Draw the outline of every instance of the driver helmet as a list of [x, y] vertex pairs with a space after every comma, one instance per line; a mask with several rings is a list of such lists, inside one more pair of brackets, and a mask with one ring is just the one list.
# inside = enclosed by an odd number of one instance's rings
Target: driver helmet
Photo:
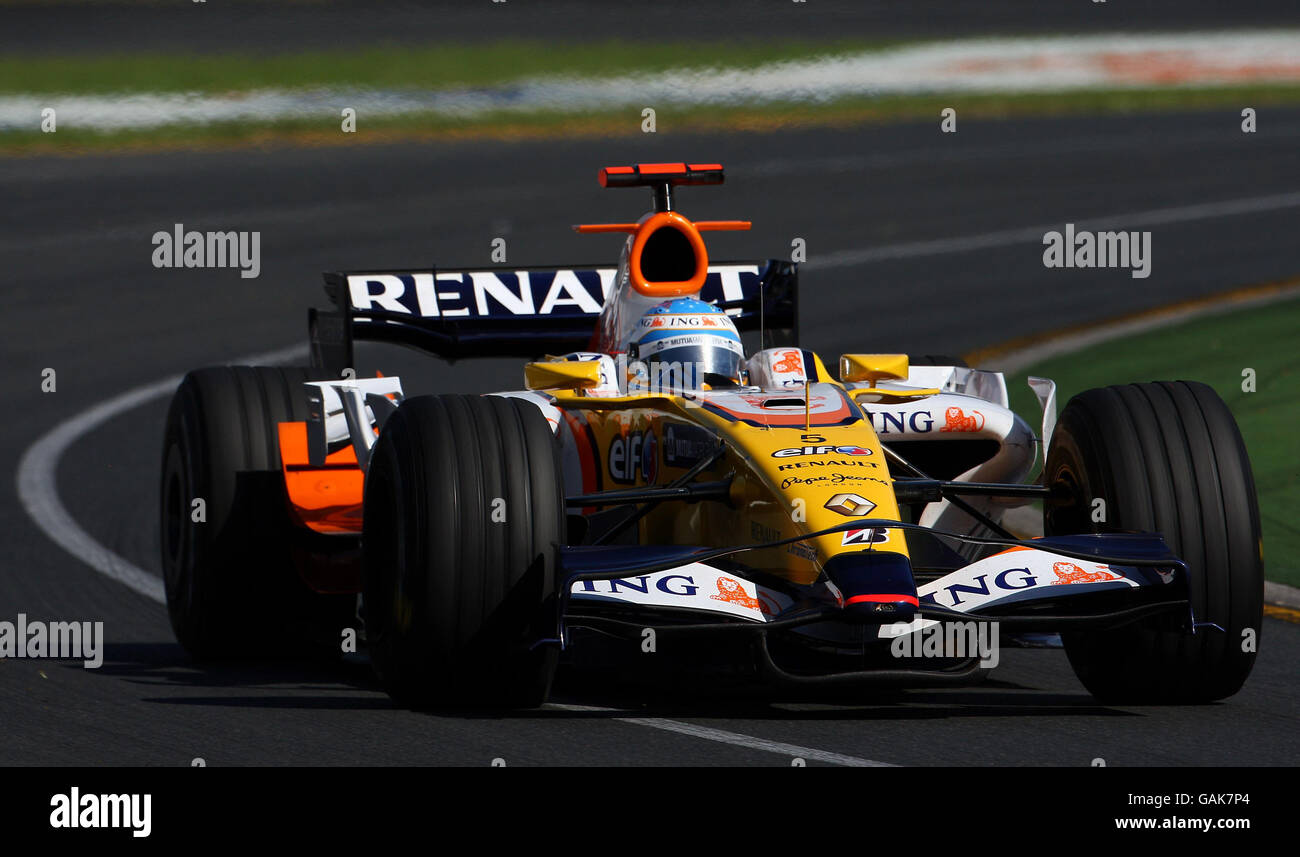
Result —
[[724, 311], [708, 303], [691, 298], [680, 298], [662, 302], [648, 310], [638, 321], [628, 348], [629, 357], [634, 363], [629, 366], [635, 376], [630, 385], [693, 390], [704, 390], [738, 386], [743, 383], [742, 368], [744, 354], [740, 336], [734, 324]]

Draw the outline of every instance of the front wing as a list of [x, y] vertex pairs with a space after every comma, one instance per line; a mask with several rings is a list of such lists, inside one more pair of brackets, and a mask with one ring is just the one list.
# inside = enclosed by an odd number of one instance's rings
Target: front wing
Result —
[[[1162, 613], [1180, 627], [1197, 628], [1188, 598], [1188, 569], [1156, 534], [1097, 534], [1022, 540], [991, 539], [939, 532], [899, 521], [866, 519], [800, 537], [769, 543], [717, 549], [657, 546], [560, 548], [561, 585], [554, 641], [567, 646], [570, 628], [587, 628], [632, 636], [646, 629], [763, 634], [775, 630], [803, 630], [815, 636], [838, 627], [866, 628], [865, 636], [886, 645], [892, 639], [942, 622], [997, 622], [1017, 631], [1056, 631], [1068, 628], [1113, 626]], [[744, 566], [744, 552], [756, 548], [778, 546], [833, 532], [863, 527], [892, 527], [944, 538], [998, 545], [1005, 549], [917, 585], [899, 578], [907, 559], [899, 554], [865, 550], [828, 565], [825, 574], [812, 585], [795, 585]]]

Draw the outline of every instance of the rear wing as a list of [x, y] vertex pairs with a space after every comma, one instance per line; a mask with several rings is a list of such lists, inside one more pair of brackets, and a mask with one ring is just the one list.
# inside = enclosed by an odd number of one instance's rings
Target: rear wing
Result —
[[[353, 366], [353, 343], [359, 340], [406, 344], [450, 360], [477, 357], [532, 357], [584, 350], [590, 346], [597, 318], [614, 283], [616, 267], [479, 268], [330, 272], [324, 275], [326, 293], [335, 306], [334, 310], [309, 310], [309, 332], [313, 365], [336, 373]], [[772, 259], [758, 262], [718, 262], [710, 264], [700, 297], [727, 311], [740, 331], [763, 331], [762, 348], [797, 344], [797, 265], [787, 261]]]

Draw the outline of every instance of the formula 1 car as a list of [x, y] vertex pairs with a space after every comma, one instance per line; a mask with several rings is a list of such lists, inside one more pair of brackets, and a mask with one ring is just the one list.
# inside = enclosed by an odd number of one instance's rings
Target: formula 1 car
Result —
[[[1232, 415], [1213, 390], [1191, 382], [1140, 383], [1090, 390], [1071, 399], [1057, 420], [1054, 383], [1030, 379], [1044, 412], [1036, 430], [1009, 409], [1004, 376], [945, 359], [862, 353], [840, 355], [834, 374], [818, 355], [797, 345], [797, 266], [781, 260], [710, 263], [701, 233], [750, 227], [742, 221], [691, 221], [674, 206], [678, 187], [722, 183], [721, 165], [678, 163], [604, 168], [600, 185], [652, 189], [654, 209], [635, 222], [578, 226], [580, 232], [627, 234], [618, 266], [357, 271], [324, 275], [333, 309], [309, 311], [310, 368], [206, 368], [187, 374], [170, 406], [163, 453], [161, 540], [169, 614], [179, 641], [196, 657], [221, 657], [311, 628], [346, 638], [360, 617], [371, 661], [390, 695], [410, 706], [534, 707], [545, 702], [558, 661], [600, 641], [636, 659], [666, 642], [776, 686], [968, 683], [988, 670], [987, 654], [928, 642], [951, 628], [993, 629], [1007, 643], [1034, 633], [1058, 633], [1078, 678], [1105, 702], [1197, 703], [1233, 695], [1252, 669], [1262, 612], [1260, 525], [1250, 463]], [[359, 378], [353, 368], [353, 342], [400, 342], [452, 360], [484, 356], [524, 358], [522, 390], [480, 395], [406, 395], [399, 377]], [[1044, 536], [1021, 540], [1002, 525], [1006, 509], [1042, 501]], [[863, 318], [864, 339], [883, 320]]]

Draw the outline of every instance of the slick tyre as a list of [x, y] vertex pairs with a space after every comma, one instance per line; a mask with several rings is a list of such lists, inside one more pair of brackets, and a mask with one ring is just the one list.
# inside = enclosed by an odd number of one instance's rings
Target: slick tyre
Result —
[[566, 520], [558, 445], [544, 417], [532, 403], [505, 397], [444, 395], [410, 398], [388, 419], [373, 451], [366, 482], [363, 533], [364, 615], [372, 662], [384, 687], [398, 703], [415, 708], [466, 706], [490, 708], [537, 707], [546, 701], [557, 661], [556, 646], [532, 644], [555, 633], [556, 546], [562, 542]]
[[1242, 685], [1253, 666], [1262, 623], [1263, 579], [1259, 515], [1251, 466], [1236, 423], [1222, 399], [1207, 385], [1191, 382], [1157, 382], [1092, 389], [1071, 399], [1059, 419], [1047, 458], [1045, 480], [1054, 493], [1045, 506], [1044, 530], [1047, 535], [1128, 530], [1161, 533], [1174, 553], [1188, 564], [1191, 608], [1197, 622], [1218, 625], [1190, 631], [1172, 626], [1169, 620], [1149, 620], [1106, 631], [1062, 634], [1071, 666], [1088, 691], [1105, 703], [1204, 703], [1233, 695]]
[[168, 614], [178, 642], [196, 659], [295, 652], [319, 623], [339, 625], [355, 612], [355, 597], [312, 593], [295, 570], [292, 548], [295, 527], [290, 520], [279, 455], [278, 422], [307, 419], [306, 382], [327, 377], [304, 368], [214, 367], [187, 373], [174, 395], [168, 412], [162, 453], [160, 543]]

